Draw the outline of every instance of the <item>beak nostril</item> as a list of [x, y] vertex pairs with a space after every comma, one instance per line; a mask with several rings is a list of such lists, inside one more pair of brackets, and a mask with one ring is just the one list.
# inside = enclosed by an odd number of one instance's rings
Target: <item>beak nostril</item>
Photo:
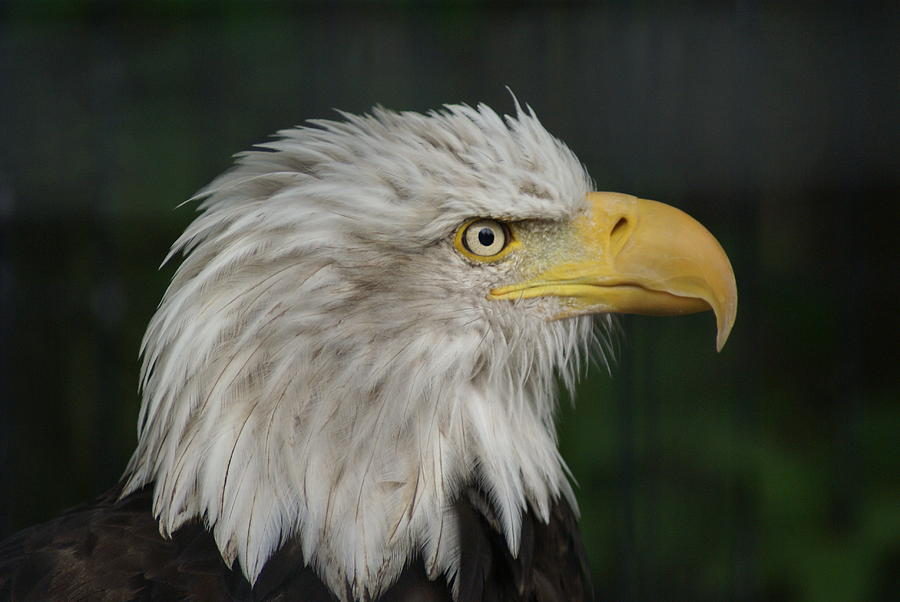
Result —
[[628, 224], [628, 221], [626, 217], [620, 217], [616, 223], [613, 227], [610, 232], [610, 239], [614, 239], [623, 233], [624, 230]]

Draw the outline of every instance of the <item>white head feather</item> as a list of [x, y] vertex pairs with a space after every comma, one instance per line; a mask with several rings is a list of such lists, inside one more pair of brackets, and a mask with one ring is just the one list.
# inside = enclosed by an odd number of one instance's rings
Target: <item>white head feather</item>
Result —
[[236, 166], [200, 193], [202, 212], [171, 249], [186, 254], [144, 337], [139, 443], [126, 472], [125, 495], [151, 483], [162, 534], [171, 534], [190, 519], [202, 519], [211, 530], [226, 562], [236, 562], [252, 583], [286, 538], [300, 536], [305, 557], [333, 590], [358, 599], [381, 592], [394, 581], [410, 557], [420, 553], [431, 576], [452, 578], [458, 568], [457, 528], [451, 508], [463, 485], [476, 484], [488, 492], [511, 551], [517, 551], [522, 512], [529, 507], [546, 521], [553, 501], [563, 495], [575, 503], [557, 447], [554, 424], [556, 373], [571, 386], [585, 345], [594, 342], [592, 318], [546, 321], [551, 302], [533, 299], [517, 303], [487, 301], [487, 290], [516, 277], [516, 262], [476, 266], [455, 251], [452, 238], [459, 225], [472, 217], [566, 221], [584, 210], [590, 180], [574, 154], [545, 130], [530, 110], [502, 118], [487, 107], [450, 106], [427, 115], [374, 109], [373, 113], [281, 131], [279, 139], [240, 156]]

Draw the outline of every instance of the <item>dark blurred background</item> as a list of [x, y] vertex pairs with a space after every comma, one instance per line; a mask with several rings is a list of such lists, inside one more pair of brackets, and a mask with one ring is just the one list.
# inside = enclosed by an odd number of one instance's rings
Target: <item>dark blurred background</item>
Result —
[[713, 318], [708, 314], [679, 319], [627, 318], [618, 362], [611, 372], [593, 368], [579, 393], [577, 408], [562, 408], [562, 447], [576, 477], [598, 597], [605, 600], [896, 600], [900, 589], [900, 396], [897, 349], [898, 238], [900, 32], [897, 5], [834, 4], [786, 8], [764, 3], [584, 3], [378, 2], [292, 4], [284, 2], [83, 2], [0, 1], [0, 537], [110, 488], [118, 478], [135, 442], [139, 340], [174, 268], [156, 270], [169, 245], [194, 216], [192, 207], [174, 208], [230, 164], [232, 154], [308, 118], [335, 117], [332, 107], [359, 113], [378, 103], [397, 109], [427, 110], [451, 102], [486, 102], [502, 112], [513, 109], [506, 85], [584, 160], [600, 187], [667, 201], [693, 214], [716, 234], [732, 258], [740, 290], [739, 318], [725, 351], [715, 354]]

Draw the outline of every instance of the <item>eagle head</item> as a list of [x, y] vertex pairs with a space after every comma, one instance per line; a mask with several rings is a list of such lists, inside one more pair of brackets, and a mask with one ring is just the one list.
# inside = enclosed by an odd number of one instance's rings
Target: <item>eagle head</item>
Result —
[[576, 505], [557, 447], [554, 420], [557, 376], [571, 386], [587, 353], [603, 350], [612, 313], [680, 314], [713, 309], [718, 323], [718, 347], [725, 342], [736, 314], [736, 283], [727, 257], [713, 237], [698, 223], [673, 207], [621, 194], [596, 192], [584, 167], [567, 147], [548, 133], [529, 108], [504, 117], [483, 106], [452, 106], [427, 114], [381, 110], [281, 131], [278, 138], [240, 155], [235, 166], [198, 194], [200, 213], [169, 253], [185, 255], [144, 337], [139, 443], [126, 472], [124, 495], [148, 485], [154, 487], [154, 512], [165, 536], [194, 519], [207, 524], [226, 563], [236, 564], [252, 583], [268, 559], [289, 539], [299, 538], [304, 556], [326, 583], [354, 598], [376, 596], [392, 583], [411, 557], [421, 558], [431, 578], [452, 578], [459, 567], [459, 527], [451, 510], [455, 500], [473, 486], [485, 494], [484, 511], [516, 555], [523, 511], [547, 521], [551, 505], [562, 498]]

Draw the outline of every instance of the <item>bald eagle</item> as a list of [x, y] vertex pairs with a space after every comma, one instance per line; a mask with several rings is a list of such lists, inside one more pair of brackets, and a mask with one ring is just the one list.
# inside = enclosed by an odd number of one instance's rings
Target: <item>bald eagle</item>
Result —
[[603, 351], [612, 313], [682, 314], [713, 309], [721, 348], [735, 319], [737, 296], [730, 261], [712, 235], [695, 220], [667, 205], [622, 194], [598, 192], [574, 153], [547, 132], [529, 107], [504, 117], [482, 106], [451, 106], [426, 114], [381, 109], [280, 131], [277, 138], [239, 156], [234, 167], [197, 194], [200, 213], [168, 254], [184, 256], [143, 338], [138, 444], [119, 485], [97, 500], [11, 537], [0, 546], [0, 598], [52, 600], [198, 599], [337, 600], [590, 600], [589, 573], [577, 528], [578, 509], [554, 431], [557, 379], [571, 387], [588, 354]]

